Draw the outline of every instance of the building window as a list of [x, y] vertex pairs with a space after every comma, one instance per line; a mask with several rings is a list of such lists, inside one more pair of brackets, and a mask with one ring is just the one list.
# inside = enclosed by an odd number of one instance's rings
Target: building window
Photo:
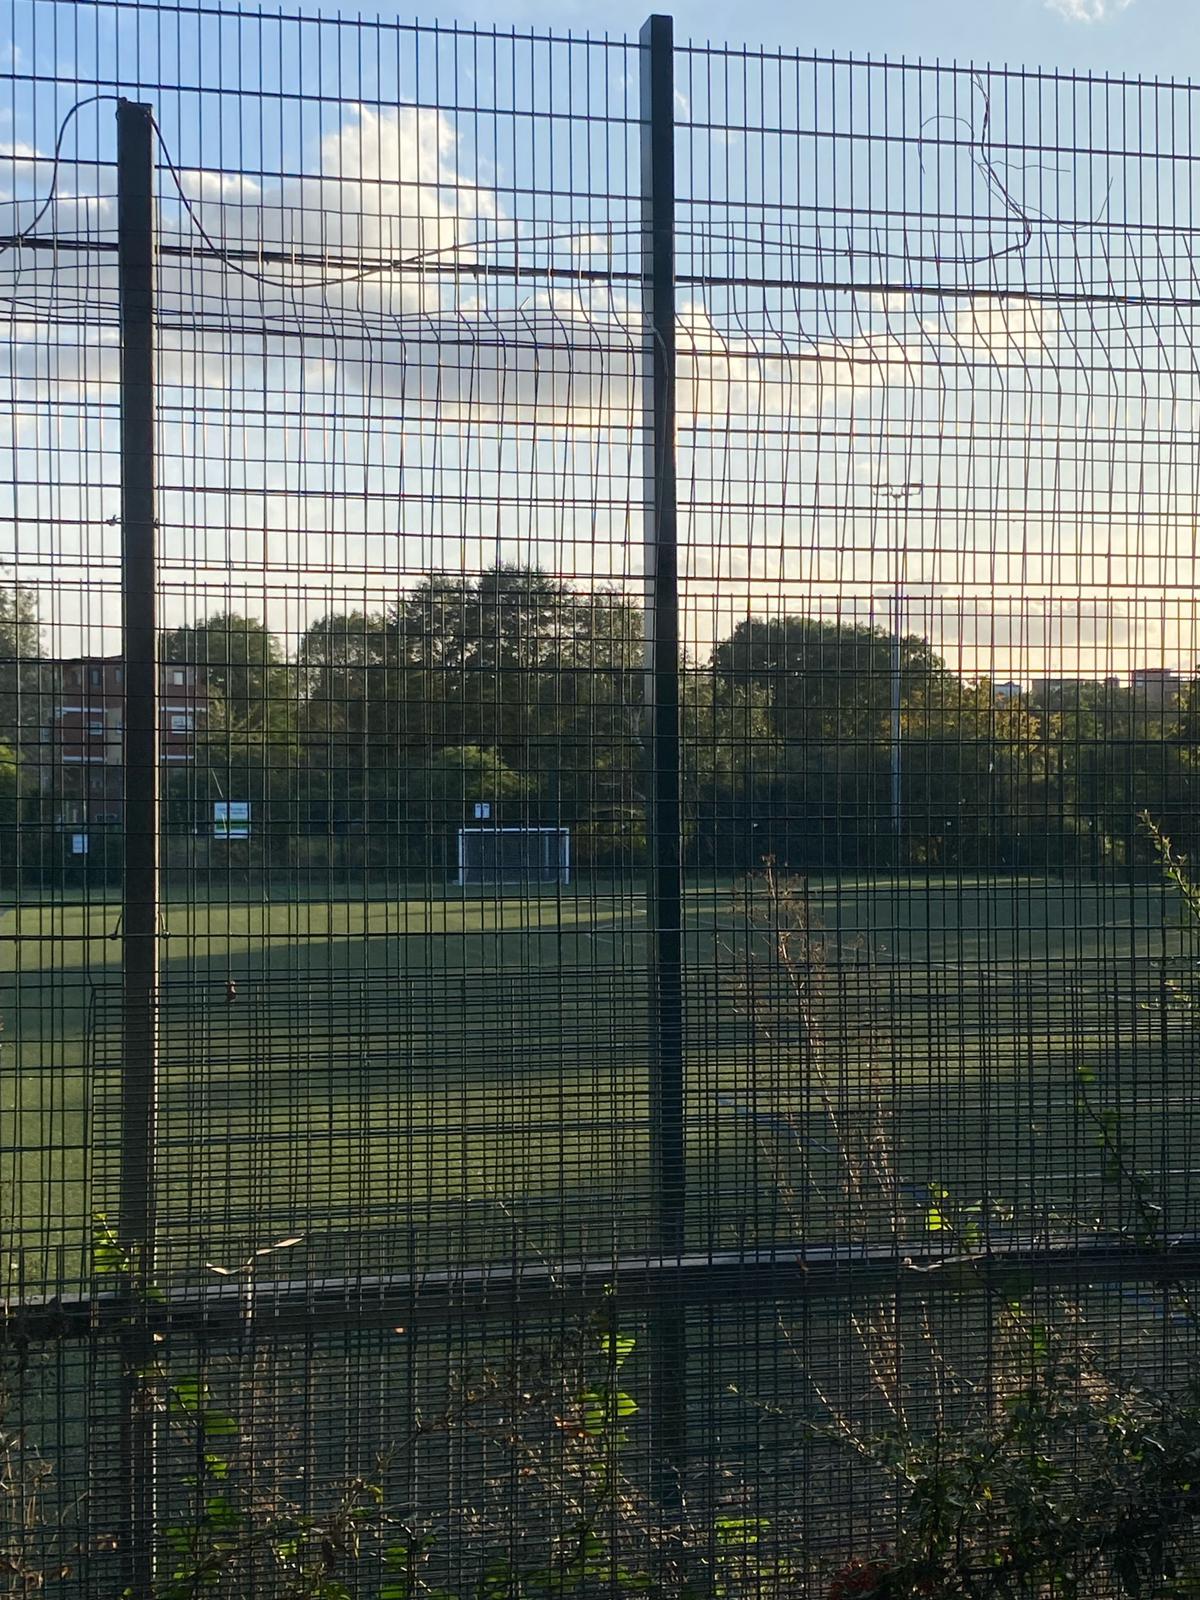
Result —
[[92, 687], [99, 687], [102, 685], [102, 670], [98, 667], [91, 667], [88, 672], [89, 682]]
[[173, 686], [183, 686], [186, 681], [186, 675], [184, 669], [173, 669], [171, 679]]
[[193, 717], [187, 713], [172, 713], [170, 717], [170, 731], [179, 733], [191, 731], [193, 727]]
[[87, 723], [87, 731], [90, 737], [102, 737], [106, 730], [106, 725], [103, 716], [89, 716]]

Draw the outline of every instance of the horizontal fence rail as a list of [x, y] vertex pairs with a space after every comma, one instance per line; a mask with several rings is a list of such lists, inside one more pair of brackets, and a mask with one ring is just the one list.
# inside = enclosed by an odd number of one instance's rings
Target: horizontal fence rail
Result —
[[218, 1283], [191, 1294], [178, 1290], [152, 1300], [101, 1294], [84, 1301], [25, 1296], [10, 1314], [13, 1333], [22, 1340], [90, 1337], [126, 1327], [132, 1318], [156, 1331], [196, 1335], [219, 1341], [242, 1338], [252, 1326], [258, 1333], [349, 1326], [368, 1328], [394, 1324], [401, 1316], [412, 1326], [442, 1326], [452, 1317], [510, 1319], [521, 1315], [578, 1314], [608, 1307], [634, 1313], [651, 1309], [665, 1298], [695, 1306], [742, 1300], [871, 1299], [884, 1295], [917, 1298], [940, 1292], [1010, 1295], [1045, 1286], [1171, 1284], [1200, 1273], [1200, 1235], [1170, 1236], [1154, 1249], [1117, 1239], [995, 1242], [954, 1256], [932, 1250], [924, 1238], [893, 1246], [835, 1246], [596, 1264], [565, 1261], [551, 1268], [523, 1267], [515, 1272], [496, 1267], [449, 1274], [374, 1276], [363, 1274], [342, 1281], [316, 1276], [284, 1280], [255, 1278], [250, 1285]]

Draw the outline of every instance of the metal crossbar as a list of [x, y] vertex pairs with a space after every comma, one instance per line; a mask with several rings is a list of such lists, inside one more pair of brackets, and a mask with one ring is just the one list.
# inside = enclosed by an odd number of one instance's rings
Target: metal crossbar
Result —
[[891, 1248], [872, 1246], [795, 1247], [764, 1252], [540, 1266], [533, 1262], [514, 1270], [490, 1267], [450, 1274], [437, 1273], [217, 1281], [195, 1291], [177, 1290], [150, 1299], [103, 1293], [77, 1300], [31, 1295], [9, 1308], [14, 1333], [24, 1340], [91, 1337], [120, 1330], [132, 1320], [155, 1331], [222, 1341], [241, 1339], [252, 1328], [261, 1333], [394, 1325], [402, 1317], [410, 1326], [438, 1327], [453, 1319], [541, 1318], [610, 1308], [627, 1315], [651, 1310], [665, 1299], [690, 1307], [754, 1300], [783, 1304], [808, 1298], [870, 1301], [881, 1296], [920, 1299], [949, 1286], [954, 1294], [1010, 1295], [1037, 1286], [1168, 1284], [1200, 1276], [1200, 1234], [1168, 1238], [1157, 1248], [1118, 1239], [1056, 1242], [1004, 1241], [959, 1255], [938, 1254], [920, 1239]]

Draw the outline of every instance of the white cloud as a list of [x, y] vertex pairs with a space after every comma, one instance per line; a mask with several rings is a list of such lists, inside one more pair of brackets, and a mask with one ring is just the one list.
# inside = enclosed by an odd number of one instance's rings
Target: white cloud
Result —
[[611, 257], [613, 253], [613, 241], [611, 237], [590, 233], [583, 233], [569, 237], [568, 248], [571, 255], [578, 258], [597, 257]]
[[1107, 17], [1127, 9], [1134, 0], [1043, 0], [1047, 8], [1054, 11], [1069, 21], [1088, 23], [1103, 21]]
[[1045, 350], [1060, 326], [1059, 314], [1053, 305], [1018, 296], [975, 297], [955, 313], [950, 333], [955, 342], [969, 352], [999, 357], [1031, 354]]
[[[361, 106], [321, 142], [319, 173], [260, 188], [240, 175], [197, 171], [181, 174], [181, 184], [195, 218], [214, 241], [232, 250], [275, 258], [250, 267], [262, 289], [259, 310], [296, 313], [297, 302], [397, 314], [445, 310], [444, 276], [432, 268], [464, 265], [514, 232], [494, 192], [476, 183], [460, 164], [457, 134], [449, 118], [432, 108], [405, 106], [382, 112]], [[237, 298], [236, 273], [209, 268], [203, 274], [213, 295]], [[194, 309], [198, 286], [195, 263], [179, 277], [179, 292]], [[192, 220], [174, 205], [180, 233], [187, 238]], [[170, 279], [163, 283], [163, 300], [171, 300]], [[333, 257], [336, 265], [326, 266], [320, 258]]]
[[186, 169], [179, 173], [180, 187], [189, 200], [195, 202], [210, 202], [218, 201], [233, 205], [252, 204], [261, 199], [261, 187], [251, 177], [234, 173], [220, 173], [203, 169]]
[[[470, 269], [515, 253], [534, 265], [564, 250], [563, 236], [524, 233], [492, 190], [471, 174], [452, 121], [435, 109], [407, 106], [383, 113], [357, 107], [322, 142], [312, 175], [263, 184], [237, 173], [190, 168], [177, 174], [183, 199], [166, 185], [159, 214], [165, 237], [184, 248], [197, 242], [196, 223], [231, 259], [163, 253], [159, 274], [161, 378], [169, 388], [288, 397], [290, 412], [302, 419], [338, 414], [372, 428], [400, 412], [413, 423], [465, 428], [501, 419], [576, 432], [640, 427], [646, 352], [640, 312], [609, 284], [532, 293], [502, 275], [491, 279]], [[682, 425], [704, 430], [732, 417], [767, 416], [793, 420], [851, 406], [869, 392], [921, 382], [922, 355], [890, 331], [849, 336], [767, 333], [696, 304], [682, 309], [679, 330], [679, 412]], [[0, 354], [0, 377], [22, 404], [51, 388], [58, 402], [95, 403], [115, 377], [116, 346], [110, 329], [115, 283], [110, 257], [79, 256], [78, 292], [103, 327], [81, 335], [57, 320], [67, 267], [18, 246], [1, 265], [20, 316]], [[114, 220], [110, 199], [61, 191], [37, 229], [111, 236]], [[7, 207], [27, 226], [37, 212], [35, 171], [46, 158], [26, 145], [5, 152], [23, 174], [23, 197]], [[584, 229], [564, 242], [576, 257], [606, 252], [612, 241]]]
[[910, 387], [922, 381], [922, 354], [891, 333], [841, 338], [768, 337], [733, 323], [719, 328], [702, 305], [688, 305], [681, 309], [678, 334], [679, 369], [678, 408], [680, 419], [698, 428], [734, 418], [765, 417], [796, 420], [836, 405], [843, 408], [866, 393], [889, 386]]

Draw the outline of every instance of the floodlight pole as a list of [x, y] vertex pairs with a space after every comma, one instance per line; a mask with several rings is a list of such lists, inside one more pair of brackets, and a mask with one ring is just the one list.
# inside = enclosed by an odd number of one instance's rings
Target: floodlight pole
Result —
[[893, 509], [893, 542], [894, 577], [890, 599], [890, 824], [895, 846], [894, 865], [900, 866], [903, 825], [903, 805], [902, 664], [903, 613], [907, 563], [907, 512], [912, 496], [920, 493], [924, 486], [920, 481], [911, 481], [898, 485], [880, 484], [879, 491], [887, 495]]
[[[651, 1156], [658, 1252], [664, 1261], [679, 1261], [684, 1249], [685, 1191], [680, 684], [676, 455], [675, 165], [673, 20], [670, 16], [651, 15], [640, 32], [642, 227], [642, 272], [649, 371], [646, 458], [648, 476], [645, 549], [646, 693], [648, 760], [647, 797]], [[657, 1497], [668, 1518], [680, 1510], [686, 1450], [686, 1318], [681, 1306], [667, 1303], [656, 1310], [652, 1325], [653, 1426]]]

